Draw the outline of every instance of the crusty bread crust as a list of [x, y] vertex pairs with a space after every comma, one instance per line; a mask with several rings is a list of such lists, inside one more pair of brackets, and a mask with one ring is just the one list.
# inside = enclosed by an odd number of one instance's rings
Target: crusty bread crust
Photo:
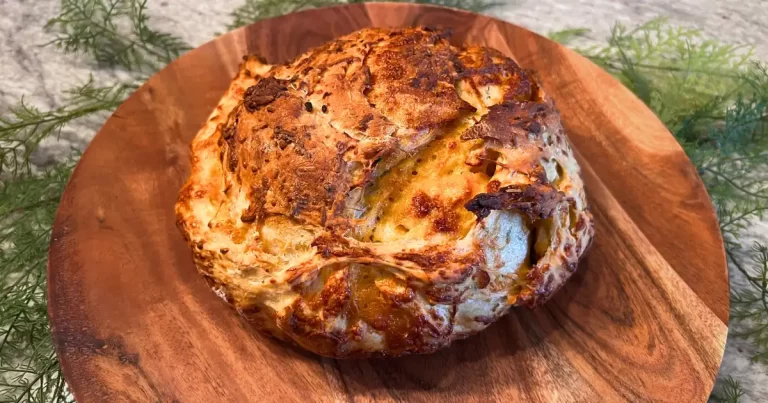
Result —
[[270, 67], [252, 56], [246, 58], [226, 94], [192, 143], [191, 173], [176, 203], [177, 224], [194, 253], [195, 264], [214, 290], [257, 328], [322, 355], [337, 357], [389, 356], [431, 352], [487, 327], [515, 305], [534, 307], [544, 302], [571, 276], [595, 233], [579, 170], [553, 104], [530, 75], [498, 51], [479, 47], [457, 48], [449, 44], [444, 31], [418, 28], [397, 30], [367, 29], [339, 38], [284, 65]]

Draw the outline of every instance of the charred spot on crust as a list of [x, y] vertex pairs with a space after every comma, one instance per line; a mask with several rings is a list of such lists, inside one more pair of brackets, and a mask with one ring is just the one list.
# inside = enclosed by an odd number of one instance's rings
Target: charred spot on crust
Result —
[[[364, 81], [363, 84], [363, 94], [366, 95], [369, 93], [373, 85], [373, 79], [371, 71], [369, 66], [365, 65], [363, 68]], [[324, 98], [327, 96], [325, 95], [322, 97]]]
[[431, 246], [417, 252], [401, 252], [393, 254], [392, 257], [398, 260], [411, 262], [419, 266], [425, 271], [437, 273], [446, 279], [451, 279], [455, 282], [460, 282], [467, 278], [471, 273], [474, 268], [484, 263], [484, 257], [480, 251], [476, 250], [471, 253], [463, 255], [457, 255], [451, 250], [446, 250], [436, 246]]
[[543, 184], [533, 184], [522, 187], [516, 186], [507, 186], [494, 193], [483, 193], [476, 196], [465, 204], [465, 208], [476, 215], [480, 219], [487, 217], [492, 210], [512, 210], [524, 213], [533, 221], [551, 217], [558, 205], [565, 200], [565, 195], [551, 186]]
[[418, 192], [412, 199], [412, 211], [416, 217], [423, 218], [431, 214], [434, 209], [438, 207], [438, 203], [434, 199], [423, 192]]
[[336, 257], [361, 257], [372, 254], [369, 248], [352, 246], [347, 238], [332, 232], [322, 235], [316, 238], [312, 241], [311, 246], [317, 248], [317, 253], [325, 258]]
[[445, 265], [453, 256], [451, 252], [435, 250], [435, 252], [423, 251], [419, 253], [402, 252], [394, 255], [395, 259], [410, 261], [428, 270], [434, 270]]
[[259, 107], [270, 104], [272, 102], [283, 92], [287, 90], [286, 82], [271, 76], [263, 78], [255, 85], [248, 88], [245, 92], [243, 102], [246, 109], [250, 112], [256, 111]]
[[234, 144], [234, 136], [231, 136], [226, 142], [228, 146], [227, 148], [228, 152], [228, 167], [230, 171], [234, 172], [237, 167], [238, 163], [238, 158], [236, 146]]
[[455, 87], [457, 76], [453, 61], [456, 57], [456, 51], [442, 35], [434, 32], [405, 30], [390, 39], [387, 47], [374, 47], [366, 61], [371, 70], [371, 77], [375, 85], [365, 93], [370, 103], [375, 104], [382, 114], [392, 121], [421, 129], [436, 127], [456, 119], [463, 113], [475, 111], [475, 108], [460, 97]]
[[[426, 297], [431, 304], [452, 304], [456, 303], [459, 296], [455, 291], [454, 287], [448, 286], [432, 286], [425, 289], [424, 293]], [[440, 274], [448, 274], [444, 272]]]
[[358, 130], [362, 131], [366, 131], [368, 128], [369, 123], [374, 119], [374, 118], [373, 114], [369, 114], [365, 116], [364, 116], [362, 120], [360, 122], [358, 126]]
[[324, 313], [331, 316], [335, 316], [341, 313], [349, 300], [351, 295], [348, 270], [344, 269], [335, 273], [329, 277], [320, 294], [320, 298], [323, 307]]
[[250, 211], [246, 211], [246, 212], [242, 214], [240, 220], [245, 223], [251, 223], [255, 222], [257, 217], [255, 213]]
[[467, 130], [461, 136], [461, 140], [486, 139], [495, 140], [508, 147], [517, 147], [520, 141], [526, 141], [529, 134], [540, 134], [542, 127], [542, 122], [545, 116], [550, 110], [549, 106], [544, 103], [509, 101], [489, 107], [489, 112], [478, 123]]
[[236, 132], [237, 129], [235, 124], [232, 125], [226, 126], [222, 131], [222, 136], [225, 140], [230, 138], [234, 136]]
[[242, 214], [240, 220], [245, 223], [253, 223], [262, 219], [264, 212], [264, 205], [266, 197], [270, 184], [266, 178], [262, 178], [260, 186], [256, 185], [251, 186], [249, 197], [251, 201], [247, 209]]
[[332, 332], [326, 332], [321, 319], [313, 313], [302, 299], [298, 299], [288, 308], [284, 318], [282, 327], [303, 341], [304, 346], [325, 355], [334, 355], [337, 351], [337, 347], [345, 341], [344, 335]]
[[503, 99], [510, 101], [538, 101], [538, 86], [531, 72], [523, 69], [514, 61], [495, 49], [472, 47], [468, 47], [455, 61], [460, 80], [472, 80], [475, 86], [498, 85], [504, 85], [509, 89], [504, 94]]
[[460, 218], [456, 212], [449, 210], [445, 210], [432, 222], [432, 227], [434, 231], [444, 233], [454, 232], [458, 230]]
[[479, 289], [484, 289], [489, 285], [490, 281], [490, 277], [487, 271], [480, 269], [478, 269], [475, 274], [474, 276], [476, 284]]
[[297, 138], [297, 133], [284, 129], [280, 127], [276, 127], [274, 130], [274, 138], [277, 142], [279, 149], [283, 150], [289, 145], [296, 142]]

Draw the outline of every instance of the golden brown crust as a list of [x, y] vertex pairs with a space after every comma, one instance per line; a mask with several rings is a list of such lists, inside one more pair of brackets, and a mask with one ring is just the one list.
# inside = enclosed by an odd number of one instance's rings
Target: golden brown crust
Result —
[[192, 170], [176, 205], [177, 223], [192, 249], [197, 266], [214, 290], [257, 327], [324, 356], [353, 357], [431, 352], [485, 328], [515, 305], [537, 306], [551, 296], [573, 272], [594, 233], [579, 171], [553, 105], [530, 75], [496, 50], [478, 47], [459, 49], [449, 45], [444, 32], [417, 28], [397, 30], [365, 29], [311, 50], [285, 66], [267, 66], [253, 56], [246, 58], [226, 95], [192, 143]]

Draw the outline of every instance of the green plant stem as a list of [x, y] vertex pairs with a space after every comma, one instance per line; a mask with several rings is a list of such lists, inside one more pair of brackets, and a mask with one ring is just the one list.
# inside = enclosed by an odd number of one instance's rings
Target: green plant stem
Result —
[[[717, 171], [710, 168], [702, 168], [707, 172], [723, 180], [729, 184], [734, 188], [745, 194], [756, 198], [768, 200], [768, 195], [766, 195], [749, 190], [739, 184], [733, 179], [727, 176], [722, 173]], [[755, 209], [763, 210], [763, 208], [757, 208]]]

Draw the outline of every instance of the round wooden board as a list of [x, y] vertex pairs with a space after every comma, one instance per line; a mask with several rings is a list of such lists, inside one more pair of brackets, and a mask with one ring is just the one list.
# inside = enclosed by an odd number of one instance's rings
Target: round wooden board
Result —
[[[310, 11], [263, 21], [225, 35], [181, 57], [152, 78], [116, 110], [84, 154], [64, 194], [54, 226], [49, 269], [49, 306], [54, 340], [66, 379], [79, 402], [158, 401], [168, 402], [311, 401], [534, 401], [657, 401], [686, 402], [707, 400], [723, 354], [727, 331], [729, 290], [725, 258], [715, 214], [694, 167], [662, 123], [629, 91], [592, 63], [559, 45], [519, 27], [490, 18], [444, 8], [404, 4], [357, 4]], [[453, 42], [488, 45], [514, 57], [522, 66], [536, 70], [545, 88], [556, 101], [582, 167], [597, 226], [596, 241], [574, 277], [548, 304], [537, 310], [517, 309], [482, 333], [435, 354], [394, 359], [340, 360], [321, 358], [263, 336], [248, 328], [235, 312], [212, 293], [193, 267], [190, 251], [175, 226], [173, 204], [188, 173], [188, 145], [234, 76], [242, 54], [259, 53], [272, 63], [283, 62], [309, 48], [364, 27], [434, 25], [455, 28]]]

